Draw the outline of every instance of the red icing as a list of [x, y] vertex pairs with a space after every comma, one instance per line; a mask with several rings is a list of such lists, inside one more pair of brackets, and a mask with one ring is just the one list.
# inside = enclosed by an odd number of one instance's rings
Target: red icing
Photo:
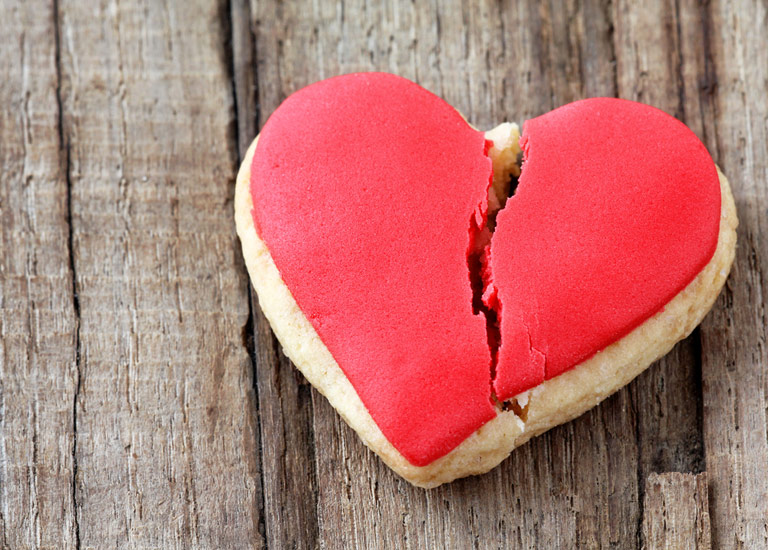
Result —
[[720, 190], [715, 166], [703, 145], [685, 125], [655, 108], [624, 100], [600, 98], [575, 102], [525, 123], [522, 143], [526, 157], [518, 189], [499, 216], [491, 247], [491, 271], [497, 299], [502, 306], [501, 343], [494, 387], [499, 398], [505, 400], [588, 359], [657, 313], [702, 270], [715, 252], [719, 230]]
[[496, 414], [490, 400], [490, 353], [486, 342], [484, 317], [473, 314], [467, 260], [472, 217], [483, 223], [491, 171], [483, 134], [471, 128], [454, 109], [438, 97], [402, 78], [386, 74], [352, 74], [320, 82], [291, 95], [270, 118], [260, 134], [252, 167], [251, 185], [255, 224], [293, 296], [358, 393], [384, 435], [414, 465], [425, 465], [451, 450]]
[[501, 316], [501, 344], [494, 382], [490, 381], [491, 358], [483, 313], [474, 314], [467, 262], [478, 232], [484, 227], [491, 167], [483, 134], [470, 128], [456, 111], [439, 98], [403, 78], [369, 72], [334, 78], [307, 87], [288, 98], [266, 123], [260, 135], [252, 166], [253, 221], [296, 301], [343, 370], [384, 435], [413, 464], [421, 467], [444, 455], [495, 416], [489, 385], [503, 401], [574, 366], [631, 331], [659, 310], [695, 277], [714, 253], [719, 228], [720, 194], [715, 166], [699, 140], [685, 126], [656, 109], [622, 100], [596, 99], [573, 103], [524, 124], [527, 159], [517, 192], [497, 218], [497, 228], [481, 269], [488, 285], [483, 300]]

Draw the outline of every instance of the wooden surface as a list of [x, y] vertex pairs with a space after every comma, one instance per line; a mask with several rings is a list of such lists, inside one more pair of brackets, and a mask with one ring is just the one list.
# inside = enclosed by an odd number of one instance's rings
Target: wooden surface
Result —
[[[270, 0], [159, 2], [152, 0], [0, 0], [0, 548], [528, 548], [615, 547], [768, 548], [768, 477], [766, 309], [768, 274], [768, 6], [765, 1], [567, 2], [274, 2]], [[385, 468], [286, 360], [250, 293], [231, 214], [237, 160], [268, 116], [288, 94], [313, 81], [340, 73], [374, 69], [400, 73], [444, 97], [481, 129], [505, 120], [522, 121], [568, 101], [595, 95], [616, 95], [653, 104], [684, 120], [698, 134], [733, 184], [740, 221], [737, 261], [721, 298], [699, 330], [637, 380], [589, 413], [526, 444], [493, 472], [428, 491], [413, 488]]]
[[646, 481], [645, 488], [643, 531], [646, 548], [674, 550], [684, 548], [695, 550], [711, 550], [711, 531], [708, 500], [707, 473], [691, 474], [675, 472], [661, 474], [651, 473]]

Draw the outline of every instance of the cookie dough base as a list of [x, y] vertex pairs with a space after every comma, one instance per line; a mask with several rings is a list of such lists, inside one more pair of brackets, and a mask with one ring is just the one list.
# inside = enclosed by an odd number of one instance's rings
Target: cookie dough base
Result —
[[237, 176], [235, 199], [235, 218], [246, 264], [261, 307], [286, 354], [312, 385], [325, 396], [344, 419], [358, 434], [365, 444], [382, 458], [389, 467], [414, 485], [429, 488], [466, 476], [487, 472], [508, 456], [513, 449], [549, 429], [577, 417], [625, 385], [689, 334], [701, 321], [713, 304], [726, 280], [735, 252], [737, 218], [733, 199], [727, 179], [718, 169], [722, 199], [720, 229], [717, 248], [711, 260], [692, 282], [658, 313], [621, 339], [581, 364], [517, 397], [511, 410], [499, 411], [498, 416], [484, 425], [451, 452], [426, 466], [418, 467], [409, 463], [382, 434], [345, 375], [300, 309], [282, 279], [265, 244], [256, 233], [251, 213], [250, 172], [257, 137], [250, 146]]

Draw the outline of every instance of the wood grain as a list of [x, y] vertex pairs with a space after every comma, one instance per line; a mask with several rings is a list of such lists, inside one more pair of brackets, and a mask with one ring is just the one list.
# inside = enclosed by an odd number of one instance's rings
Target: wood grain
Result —
[[231, 220], [236, 157], [232, 91], [227, 66], [228, 10], [203, 1], [164, 5], [154, 2], [121, 3], [106, 1], [95, 4], [64, 0], [59, 4], [63, 122], [70, 158], [74, 266], [80, 316], [79, 349], [80, 390], [77, 398], [76, 499], [81, 547], [230, 548], [259, 543], [260, 508], [255, 500], [259, 472], [251, 365], [244, 342], [248, 311], [247, 285]]
[[78, 380], [76, 365], [77, 323], [70, 266], [67, 182], [63, 168], [64, 154], [60, 146], [55, 12], [50, 4], [38, 1], [0, 4], [0, 184], [0, 408], [0, 545], [4, 548], [74, 548], [78, 542], [73, 487], [76, 465], [73, 459], [74, 402]]
[[713, 546], [724, 549], [741, 548], [768, 548], [768, 419], [768, 360], [766, 346], [766, 300], [768, 296], [768, 123], [768, 38], [768, 6], [763, 2], [724, 2], [711, 4], [707, 13], [711, 34], [708, 45], [715, 81], [714, 98], [715, 124], [707, 143], [732, 181], [740, 221], [738, 249], [733, 270], [719, 302], [702, 326], [703, 424], [707, 469], [710, 476]]
[[[397, 2], [385, 7], [346, 2], [341, 10], [329, 5], [288, 5], [257, 2], [253, 6], [260, 109], [268, 115], [290, 92], [323, 77], [359, 70], [389, 70], [413, 79], [445, 97], [479, 127], [489, 127], [505, 120], [521, 120], [544, 112], [559, 104], [592, 94], [615, 95], [614, 55], [608, 7], [591, 4], [568, 3], [565, 8], [520, 6], [502, 10], [498, 4], [482, 3], [476, 8]], [[357, 439], [322, 397], [312, 392], [314, 438], [318, 491], [315, 496], [312, 484], [303, 487], [294, 507], [310, 507], [317, 501], [320, 547], [375, 547], [385, 540], [418, 547], [430, 544], [461, 548], [470, 540], [480, 547], [497, 547], [510, 539], [542, 546], [638, 544], [641, 519], [638, 479], [640, 452], [637, 444], [638, 416], [629, 392], [625, 390], [582, 418], [528, 444], [492, 473], [425, 493], [397, 479]], [[264, 477], [266, 494], [274, 483], [276, 493], [284, 495], [282, 482]], [[313, 457], [293, 449], [305, 465]], [[268, 544], [280, 546], [286, 539], [268, 537]], [[300, 416], [293, 415], [294, 431], [300, 431]], [[263, 432], [265, 465], [270, 452]], [[275, 371], [275, 366], [259, 364], [259, 370]], [[584, 56], [570, 58], [573, 50], [585, 51]], [[260, 404], [270, 397], [260, 392]], [[265, 501], [268, 516], [271, 502]]]
[[[619, 97], [648, 103], [686, 122], [701, 138], [705, 137], [700, 110], [687, 116], [690, 106], [699, 100], [697, 81], [691, 82], [690, 74], [703, 74], [705, 62], [700, 41], [694, 39], [703, 29], [698, 17], [698, 7], [670, 1], [646, 5], [631, 3], [614, 3], [612, 19], [615, 27], [617, 92]], [[640, 456], [638, 475], [642, 497], [644, 482], [650, 473], [671, 471], [700, 472], [705, 468], [700, 403], [701, 386], [700, 343], [698, 330], [676, 346], [672, 352], [641, 376], [630, 387], [638, 417], [637, 436]]]
[[[674, 547], [685, 540], [716, 548], [768, 548], [768, 388], [765, 314], [768, 254], [768, 5], [758, 0], [662, 0], [639, 3], [620, 0], [413, 2], [226, 0], [159, 3], [148, 0], [0, 0], [0, 512], [0, 548], [589, 548]], [[724, 293], [699, 330], [629, 386], [578, 419], [528, 443], [492, 472], [425, 492], [392, 475], [286, 360], [249, 290], [232, 221], [233, 181], [239, 158], [262, 124], [288, 94], [321, 78], [358, 70], [386, 70], [413, 79], [451, 102], [478, 128], [527, 119], [581, 97], [616, 95], [653, 104], [685, 121], [702, 139], [733, 184], [741, 222], [736, 263]]]
[[664, 549], [675, 550], [683, 548], [699, 550], [708, 550], [712, 549], [708, 505], [707, 473], [697, 474], [671, 473], [657, 474], [653, 473], [646, 479], [643, 527], [645, 546], [648, 550]]

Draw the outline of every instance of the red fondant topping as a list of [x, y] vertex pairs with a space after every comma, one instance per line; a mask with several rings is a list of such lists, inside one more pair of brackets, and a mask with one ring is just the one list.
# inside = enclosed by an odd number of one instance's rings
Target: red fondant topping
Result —
[[254, 222], [295, 300], [343, 370], [385, 436], [414, 465], [424, 465], [447, 453], [496, 414], [490, 400], [490, 357], [482, 314], [474, 316], [467, 262], [472, 217], [484, 221], [491, 167], [482, 133], [471, 128], [454, 109], [438, 97], [401, 77], [371, 72], [334, 78], [309, 86], [289, 97], [270, 118], [260, 134], [252, 167], [251, 186]]
[[502, 308], [500, 349], [494, 386], [499, 399], [505, 400], [588, 359], [656, 314], [698, 274], [714, 255], [719, 231], [720, 205], [719, 181], [714, 164], [701, 142], [685, 125], [655, 108], [624, 100], [600, 98], [575, 102], [525, 123], [522, 141], [525, 157], [518, 189], [499, 216], [491, 247], [491, 272], [498, 302]]

